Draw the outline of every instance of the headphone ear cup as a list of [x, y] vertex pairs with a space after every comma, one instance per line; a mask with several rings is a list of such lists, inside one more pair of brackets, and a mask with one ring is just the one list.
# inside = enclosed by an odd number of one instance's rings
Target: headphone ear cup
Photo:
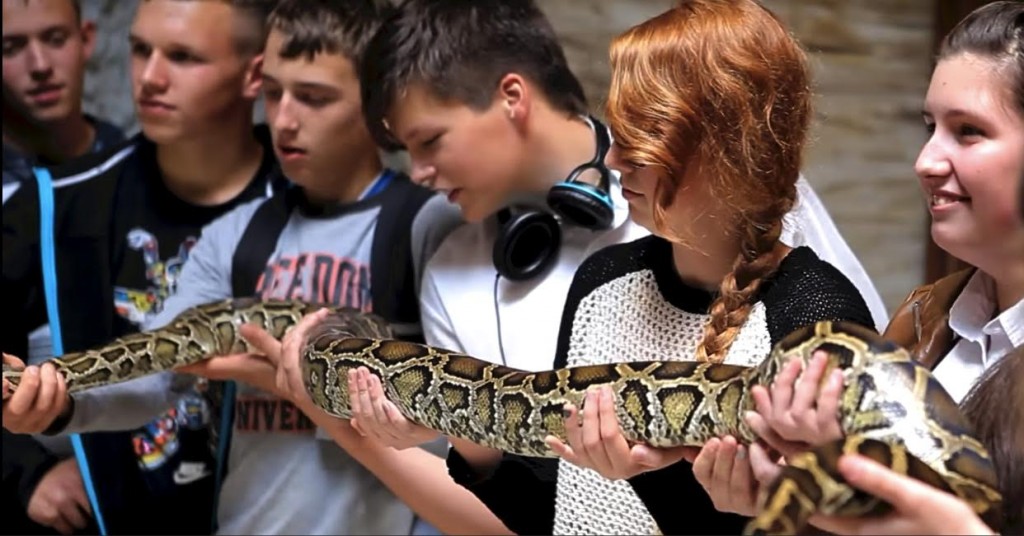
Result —
[[614, 209], [610, 197], [603, 191], [589, 184], [578, 182], [564, 182], [555, 185], [548, 191], [547, 202], [550, 207], [563, 218], [578, 226], [594, 230], [604, 230], [611, 228], [614, 218]]
[[494, 243], [493, 262], [499, 274], [504, 278], [515, 281], [528, 280], [544, 272], [557, 257], [561, 242], [561, 229], [557, 220], [552, 214], [540, 211], [527, 211], [510, 217], [502, 226]]

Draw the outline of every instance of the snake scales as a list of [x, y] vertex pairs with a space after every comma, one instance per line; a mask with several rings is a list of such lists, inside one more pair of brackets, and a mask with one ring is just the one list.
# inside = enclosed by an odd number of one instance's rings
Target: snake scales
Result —
[[[758, 368], [680, 361], [615, 363], [529, 373], [433, 347], [394, 339], [386, 322], [374, 315], [338, 308], [310, 334], [301, 361], [305, 385], [314, 402], [330, 414], [349, 418], [346, 370], [364, 365], [381, 378], [388, 395], [407, 418], [440, 432], [508, 452], [531, 456], [554, 457], [542, 440], [548, 433], [565, 438], [562, 408], [567, 400], [579, 405], [588, 387], [610, 383], [616, 395], [616, 411], [626, 437], [656, 446], [701, 445], [710, 438], [730, 434], [749, 442], [757, 438], [740, 416], [753, 405], [749, 388], [756, 384], [768, 385], [789, 358], [808, 360], [816, 348], [830, 351], [830, 366], [842, 368], [845, 379], [838, 418], [847, 437], [794, 458], [762, 496], [760, 512], [747, 527], [748, 533], [796, 533], [813, 513], [864, 515], [884, 512], [887, 505], [844, 484], [835, 467], [841, 452], [861, 452], [901, 472], [960, 496], [991, 524], [1002, 506], [992, 462], [984, 447], [974, 437], [955, 403], [927, 370], [915, 364], [906, 352], [860, 326], [823, 322], [798, 330], [779, 342]], [[186, 311], [163, 329], [125, 336], [102, 347], [51, 360], [66, 379], [69, 393], [124, 381], [207, 358], [249, 349], [237, 327], [252, 322], [279, 339], [303, 316], [321, 306], [296, 302], [237, 299], [204, 305]], [[21, 374], [4, 366], [3, 376], [16, 386]]]

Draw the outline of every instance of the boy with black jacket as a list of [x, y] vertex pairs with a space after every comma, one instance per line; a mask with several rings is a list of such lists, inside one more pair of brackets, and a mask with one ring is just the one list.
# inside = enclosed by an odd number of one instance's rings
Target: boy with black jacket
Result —
[[[215, 2], [147, 0], [140, 3], [131, 28], [131, 70], [135, 108], [143, 132], [110, 150], [52, 170], [57, 294], [65, 353], [94, 347], [138, 329], [161, 310], [164, 299], [172, 294], [182, 265], [204, 225], [242, 203], [269, 195], [282, 181], [266, 127], [254, 127], [251, 112], [260, 88], [260, 65], [265, 19], [274, 1], [226, 0]], [[99, 505], [79, 505], [79, 515], [102, 520], [108, 532], [209, 531], [213, 488], [212, 460], [201, 419], [175, 417], [206, 406], [202, 398], [195, 394], [156, 420], [134, 431], [86, 434], [81, 438]], [[40, 198], [35, 180], [20, 183], [4, 205], [2, 291], [11, 313], [1, 338], [4, 351], [29, 358], [30, 364], [49, 357], [47, 317], [40, 262]], [[81, 486], [80, 469], [68, 446], [52, 439], [4, 433], [4, 490], [15, 490], [20, 504], [32, 513], [33, 497], [53, 495], [39, 488], [45, 485]], [[83, 528], [66, 505], [48, 505], [47, 516]], [[15, 399], [4, 401], [4, 427], [19, 432], [42, 431], [19, 427], [18, 418], [10, 415]], [[53, 367], [46, 365], [29, 374], [42, 381], [56, 377]], [[63, 479], [46, 478], [54, 474], [65, 474]]]

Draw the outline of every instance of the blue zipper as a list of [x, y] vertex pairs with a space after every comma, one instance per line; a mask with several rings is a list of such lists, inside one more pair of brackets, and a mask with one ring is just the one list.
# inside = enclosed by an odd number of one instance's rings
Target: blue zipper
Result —
[[[42, 266], [47, 312], [51, 333], [53, 353], [55, 357], [63, 355], [63, 349], [57, 293], [57, 283], [54, 238], [54, 199], [51, 173], [45, 168], [37, 167], [32, 169], [37, 179], [40, 207], [40, 243]], [[101, 535], [106, 536], [107, 532], [82, 442], [79, 434], [71, 434], [70, 438], [89, 501]]]

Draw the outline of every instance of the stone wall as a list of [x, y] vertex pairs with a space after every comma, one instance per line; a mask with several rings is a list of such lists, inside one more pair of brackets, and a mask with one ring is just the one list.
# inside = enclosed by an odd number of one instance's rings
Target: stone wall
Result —
[[92, 57], [88, 65], [85, 89], [86, 109], [131, 131], [137, 129], [133, 112], [128, 57], [128, 34], [138, 0], [81, 0], [83, 16], [95, 21], [97, 28], [97, 43]]
[[923, 279], [927, 236], [927, 213], [912, 166], [927, 136], [920, 112], [930, 76], [934, 5], [931, 0], [776, 0], [768, 3], [779, 11], [812, 54], [818, 96], [814, 141], [810, 148], [805, 173], [826, 204], [841, 231], [865, 265], [891, 311]]
[[[929, 76], [934, 0], [766, 0], [768, 6], [779, 13], [810, 51], [818, 96], [813, 137], [804, 172], [829, 209], [842, 233], [861, 259], [891, 309], [923, 278], [927, 218], [911, 166], [925, 138], [919, 112]], [[607, 46], [613, 36], [672, 5], [671, 0], [538, 0], [562, 38], [570, 62], [585, 85], [596, 113], [601, 113], [608, 81]], [[85, 14], [97, 19], [101, 37], [90, 67], [87, 88], [88, 110], [135, 130], [127, 71], [127, 32], [137, 0], [83, 0]]]

